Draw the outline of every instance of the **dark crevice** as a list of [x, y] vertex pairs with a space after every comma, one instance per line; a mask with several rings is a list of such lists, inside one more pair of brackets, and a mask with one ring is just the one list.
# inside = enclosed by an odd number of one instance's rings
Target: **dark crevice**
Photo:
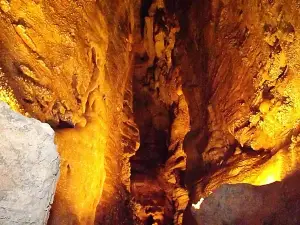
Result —
[[149, 15], [148, 12], [149, 9], [152, 4], [153, 0], [141, 0], [140, 18], [141, 30], [141, 36], [144, 37], [144, 33], [145, 21], [145, 17], [147, 17]]

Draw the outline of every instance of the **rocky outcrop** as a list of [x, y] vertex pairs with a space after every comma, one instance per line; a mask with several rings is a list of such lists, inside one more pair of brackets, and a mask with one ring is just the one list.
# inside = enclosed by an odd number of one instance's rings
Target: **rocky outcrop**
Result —
[[212, 193], [209, 197], [205, 198], [199, 207], [191, 208], [193, 215], [196, 219], [198, 225], [220, 225], [224, 224], [241, 225], [253, 224], [260, 225], [267, 224], [278, 225], [282, 224], [293, 225], [298, 225], [300, 220], [299, 211], [300, 198], [299, 189], [299, 174], [296, 174], [280, 182], [277, 182], [263, 186], [254, 186], [247, 184], [222, 185]]
[[0, 192], [0, 224], [7, 225], [31, 224], [38, 225], [47, 224], [49, 213], [53, 199], [57, 182], [59, 175], [59, 158], [56, 147], [54, 143], [54, 132], [50, 126], [34, 119], [25, 117], [17, 113], [12, 111], [6, 103], [0, 102], [0, 135], [1, 139], [0, 164], [1, 177]]
[[65, 223], [105, 225], [136, 222], [166, 224], [170, 223], [181, 224], [183, 211], [190, 197], [189, 206], [201, 197], [206, 196], [222, 184], [244, 182], [260, 185], [280, 180], [299, 166], [299, 90], [300, 84], [297, 74], [299, 70], [298, 9], [299, 3], [294, 0], [287, 1], [279, 0], [250, 1], [216, 0], [209, 1], [193, 0], [151, 0], [71, 1], [67, 0], [53, 1], [45, 0], [11, 1], [1, 0], [0, 5], [0, 48], [0, 98], [10, 104], [14, 109], [48, 123], [55, 129], [58, 148], [62, 160], [61, 175], [49, 224]]
[[[66, 0], [56, 1], [41, 1], [37, 0], [23, 1], [0, 1], [0, 27], [2, 31], [0, 35], [0, 98], [21, 112], [48, 123], [55, 129], [58, 148], [62, 161], [61, 174], [51, 214], [50, 224], [57, 222], [79, 224], [93, 224], [96, 218], [102, 219], [102, 215], [109, 215], [116, 212], [115, 208], [125, 199], [123, 194], [119, 194], [119, 190], [126, 189], [121, 177], [122, 171], [123, 149], [121, 144], [122, 112], [125, 87], [130, 76], [132, 33], [135, 27], [135, 22], [140, 20], [137, 1], [70, 1]], [[105, 223], [99, 220], [100, 225]]]
[[298, 97], [299, 81], [296, 75], [299, 68], [298, 56], [299, 43], [298, 37], [299, 24], [296, 18], [299, 14], [297, 1], [274, 1], [264, 1], [260, 2], [252, 1], [215, 1], [178, 1], [169, 4], [179, 19], [181, 30], [175, 46], [174, 57], [180, 66], [184, 94], [189, 107], [191, 126], [191, 131], [186, 135], [183, 147], [187, 155], [187, 164], [186, 181], [193, 204], [200, 197], [208, 194], [223, 183], [237, 183], [242, 182], [260, 185], [280, 180], [295, 170], [299, 162], [299, 154], [297, 149], [299, 129]]

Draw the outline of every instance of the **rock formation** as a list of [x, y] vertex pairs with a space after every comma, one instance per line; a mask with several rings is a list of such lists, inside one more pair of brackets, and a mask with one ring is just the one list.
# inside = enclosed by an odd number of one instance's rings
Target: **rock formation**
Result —
[[300, 219], [299, 208], [300, 201], [299, 186], [299, 174], [294, 174], [281, 182], [277, 182], [262, 186], [253, 186], [249, 184], [237, 184], [231, 185], [225, 184], [216, 189], [207, 199], [206, 197], [198, 209], [192, 208], [193, 215], [196, 219], [198, 225], [211, 225], [234, 224], [244, 225], [263, 224], [282, 225], [280, 224], [294, 225], [299, 224]]
[[144, 25], [142, 34], [136, 35], [135, 43], [133, 50], [136, 55], [133, 70], [133, 84], [134, 106], [133, 108], [135, 120], [140, 131], [140, 148], [131, 159], [131, 192], [133, 199], [135, 216], [143, 223], [150, 221], [159, 224], [182, 224], [182, 215], [188, 201], [188, 194], [184, 186], [183, 176], [186, 164], [186, 156], [183, 150], [183, 140], [185, 135], [189, 130], [189, 118], [188, 107], [184, 96], [181, 90], [182, 84], [179, 69], [173, 61], [172, 56], [176, 39], [176, 35], [180, 30], [178, 22], [175, 16], [169, 13], [165, 5], [164, 1], [158, 0], [144, 6], [143, 11], [142, 20]]
[[0, 98], [22, 113], [48, 123], [55, 129], [58, 148], [62, 162], [61, 173], [49, 224], [154, 224], [191, 224], [190, 208], [201, 198], [206, 197], [222, 184], [243, 183], [262, 185], [281, 180], [299, 168], [299, 92], [300, 82], [297, 74], [299, 70], [299, 3], [295, 0], [234, 0], [88, 0], [61, 0], [57, 1], [43, 0], [1, 0], [0, 5], [0, 47]]
[[5, 225], [19, 225], [24, 224], [43, 225], [47, 224], [50, 210], [53, 200], [56, 186], [59, 175], [59, 158], [56, 147], [54, 143], [54, 132], [50, 126], [35, 119], [25, 117], [17, 113], [12, 111], [6, 103], [0, 102], [0, 134], [1, 138], [0, 165], [1, 176], [0, 191], [0, 224]]
[[298, 70], [295, 56], [298, 48], [298, 23], [293, 15], [299, 15], [298, 4], [294, 0], [287, 5], [285, 1], [221, 1], [191, 1], [177, 10], [181, 24], [186, 30], [177, 46], [182, 67], [183, 92], [188, 102], [191, 120], [191, 132], [186, 136], [187, 166], [187, 182], [194, 204], [202, 196], [206, 196], [217, 187], [224, 183], [238, 183], [242, 182], [260, 185], [280, 180], [297, 169], [299, 162], [299, 151], [294, 147], [298, 145], [298, 99], [297, 95], [299, 86], [298, 79], [295, 75]]

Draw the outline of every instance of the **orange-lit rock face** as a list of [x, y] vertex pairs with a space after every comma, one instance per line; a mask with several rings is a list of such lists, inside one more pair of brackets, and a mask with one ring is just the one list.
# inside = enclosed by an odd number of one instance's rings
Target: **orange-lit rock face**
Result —
[[109, 214], [116, 202], [116, 193], [124, 187], [119, 175], [122, 169], [123, 151], [120, 139], [123, 97], [130, 67], [131, 35], [134, 25], [135, 1], [76, 1], [62, 0], [58, 1], [16, 0], [16, 1], [0, 1], [0, 30], [0, 66], [1, 70], [0, 85], [0, 99], [10, 103], [16, 110], [21, 111], [25, 114], [47, 122], [57, 129], [56, 141], [62, 158], [61, 171], [61, 179], [58, 185], [50, 224], [60, 222], [66, 224], [94, 224], [97, 204], [103, 214]]
[[186, 163], [186, 156], [182, 147], [184, 137], [189, 129], [189, 120], [188, 107], [181, 89], [181, 78], [180, 70], [173, 61], [172, 56], [177, 33], [180, 30], [176, 16], [169, 13], [163, 0], [155, 1], [142, 1], [141, 14], [141, 29], [143, 33], [139, 32], [136, 36], [136, 40], [133, 46], [134, 59], [133, 72], [133, 108], [134, 118], [139, 128], [141, 141], [139, 149], [131, 159], [131, 195], [133, 199], [135, 217], [143, 224], [182, 224], [182, 217], [183, 211], [188, 201], [188, 194], [184, 186], [184, 174]]
[[17, 101], [13, 93], [11, 88], [8, 85], [3, 78], [4, 78], [4, 75], [0, 69], [0, 100], [9, 104], [12, 110], [20, 112], [24, 111], [20, 108], [20, 106]]
[[5, 75], [3, 79], [12, 88], [17, 99], [28, 113], [44, 121], [49, 121], [55, 125], [60, 121], [71, 121], [75, 123], [80, 122], [80, 117], [84, 112], [84, 106], [90, 93], [103, 75], [103, 68], [108, 39], [108, 32], [106, 26], [106, 22], [102, 19], [100, 11], [95, 10], [95, 2], [84, 2], [85, 9], [91, 17], [85, 16], [82, 12], [82, 2], [73, 3], [66, 1], [55, 2], [49, 1], [15, 1], [11, 2], [2, 1], [0, 5], [1, 9], [1, 21], [0, 25], [2, 30], [1, 37], [1, 68]]
[[[183, 90], [189, 104], [193, 132], [187, 139], [194, 141], [195, 145], [187, 145], [187, 151], [195, 155], [196, 160], [190, 159], [187, 166], [191, 171], [196, 192], [208, 194], [222, 183], [235, 183], [242, 182], [260, 185], [280, 180], [297, 169], [299, 158], [298, 142], [297, 138], [299, 131], [299, 91], [300, 85], [298, 76], [299, 66], [299, 44], [298, 36], [299, 24], [296, 18], [299, 14], [298, 5], [296, 1], [270, 1], [217, 1], [206, 2], [194, 1], [188, 10], [190, 20], [184, 21], [188, 26], [188, 33], [184, 42], [194, 47], [186, 47], [187, 57], [183, 54], [182, 62], [184, 86]], [[189, 61], [195, 62], [192, 67], [188, 67]], [[199, 14], [203, 19], [199, 20]]]
[[[212, 110], [221, 120], [219, 126], [227, 129], [242, 146], [248, 146], [255, 150], [272, 150], [281, 148], [290, 140], [293, 133], [297, 133], [299, 116], [299, 97], [298, 90], [300, 83], [297, 74], [299, 69], [297, 56], [299, 43], [297, 37], [298, 23], [292, 15], [298, 15], [297, 3], [292, 3], [288, 6], [281, 1], [263, 1], [257, 5], [250, 1], [246, 3], [228, 1], [221, 3], [217, 1], [213, 1], [210, 6], [212, 11], [212, 24], [207, 27], [206, 39], [210, 53], [210, 58], [208, 65], [213, 89], [211, 100]], [[217, 27], [218, 31], [214, 30], [212, 26]], [[225, 41], [226, 36], [230, 41]], [[214, 71], [213, 68], [219, 69]]]
[[108, 129], [106, 120], [102, 121], [97, 117], [90, 117], [85, 127], [81, 128], [67, 129], [56, 132], [56, 141], [61, 159], [61, 171], [51, 215], [49, 224], [94, 224], [97, 205], [98, 205], [100, 200], [106, 175], [105, 164], [105, 157], [108, 135]]
[[300, 80], [299, 75], [299, 5], [296, 0], [287, 1], [235, 1], [231, 0], [219, 1], [184, 0], [128, 1], [115, 0], [107, 1], [32, 0], [24, 1], [19, 0], [9, 1], [2, 0], [0, 5], [0, 100], [6, 101], [16, 110], [49, 123], [56, 129], [56, 139], [62, 159], [61, 175], [49, 224], [111, 224], [132, 223], [133, 218], [129, 209], [133, 203], [134, 213], [144, 222], [155, 220], [160, 223], [182, 224], [182, 213], [188, 201], [186, 186], [190, 192], [192, 201], [198, 201], [201, 195], [207, 195], [222, 183], [237, 183], [241, 182], [261, 185], [280, 180], [297, 168], [299, 163]]

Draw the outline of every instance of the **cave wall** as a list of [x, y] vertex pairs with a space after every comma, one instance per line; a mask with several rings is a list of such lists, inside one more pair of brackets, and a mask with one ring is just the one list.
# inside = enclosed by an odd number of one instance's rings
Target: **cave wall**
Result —
[[[120, 132], [123, 128], [123, 99], [130, 70], [132, 34], [139, 12], [135, 7], [140, 4], [136, 1], [71, 1], [67, 0], [55, 1], [39, 0], [25, 1], [1, 1], [0, 6], [1, 47], [0, 56], [1, 78], [0, 98], [7, 102], [17, 110], [30, 117], [34, 117], [51, 125], [56, 131], [56, 140], [61, 158], [61, 177], [59, 181], [49, 224], [93, 224], [95, 220], [105, 220], [104, 215], [110, 215], [116, 206], [127, 194], [121, 173], [123, 165], [123, 150]], [[119, 192], [124, 189], [124, 193]]]
[[[135, 197], [135, 173], [131, 178], [132, 171], [129, 159], [135, 155], [138, 148], [141, 156], [147, 139], [140, 144], [144, 147], [139, 148], [139, 136], [146, 137], [148, 127], [144, 128], [141, 122], [147, 114], [143, 112], [138, 116], [138, 98], [142, 98], [140, 103], [144, 104], [145, 99], [151, 110], [149, 120], [155, 144], [150, 155], [157, 149], [156, 158], [146, 159], [155, 166], [147, 168], [155, 175], [155, 183], [163, 195], [157, 199], [163, 202], [158, 211], [147, 210], [152, 215], [165, 223], [182, 220], [182, 213], [187, 202], [187, 193], [184, 187], [182, 175], [185, 169], [185, 154], [182, 148], [182, 141], [189, 128], [189, 118], [187, 105], [181, 90], [181, 82], [178, 70], [172, 61], [172, 53], [175, 43], [175, 36], [179, 29], [175, 15], [168, 14], [163, 1], [70, 1], [66, 0], [56, 1], [17, 1], [1, 1], [1, 43], [0, 64], [1, 69], [0, 98], [10, 104], [16, 110], [30, 117], [34, 117], [51, 125], [56, 130], [56, 141], [61, 158], [61, 174], [50, 218], [49, 224], [132, 224], [133, 217], [138, 217], [149, 205], [138, 208], [139, 203], [130, 201]], [[150, 199], [157, 193], [155, 192], [141, 197]]]
[[0, 4], [0, 47], [0, 99], [8, 103], [16, 110], [50, 124], [56, 130], [56, 140], [61, 158], [61, 175], [49, 224], [58, 224], [60, 220], [67, 224], [130, 224], [134, 218], [146, 223], [148, 219], [161, 223], [181, 224], [183, 211], [188, 201], [187, 188], [191, 199], [189, 206], [218, 186], [223, 183], [247, 182], [259, 185], [281, 179], [298, 166], [299, 103], [298, 54], [299, 3], [295, 0], [234, 1], [230, 0], [194, 1], [173, 0], [81, 1], [62, 0], [58, 1], [38, 0], [25, 1], [19, 0], [2, 0]]
[[197, 202], [201, 195], [207, 195], [222, 183], [232, 183], [245, 182], [260, 185], [280, 180], [297, 168], [298, 164], [298, 152], [297, 148], [299, 128], [298, 96], [299, 80], [296, 75], [298, 70], [298, 52], [299, 40], [297, 40], [299, 23], [296, 19], [299, 15], [299, 6], [298, 1], [274, 1], [194, 1], [184, 6], [186, 2], [177, 1], [176, 11], [180, 21], [180, 27], [187, 27], [182, 33], [176, 45], [178, 53], [178, 60], [181, 66], [183, 85], [183, 91], [188, 102], [191, 119], [191, 130], [185, 137], [185, 150], [187, 154], [187, 167], [186, 182], [193, 202]]

